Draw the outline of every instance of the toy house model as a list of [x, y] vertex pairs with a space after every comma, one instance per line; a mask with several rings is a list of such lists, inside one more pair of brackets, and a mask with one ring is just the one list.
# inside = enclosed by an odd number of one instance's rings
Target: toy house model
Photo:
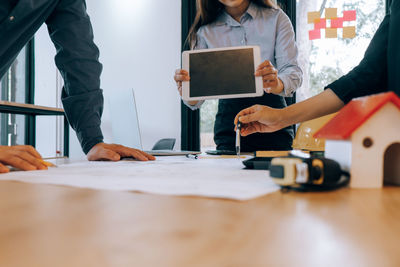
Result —
[[350, 171], [351, 177], [350, 186], [354, 188], [375, 188], [382, 187], [383, 182], [400, 185], [400, 99], [394, 92], [389, 92], [355, 99], [349, 103], [331, 120], [316, 133], [313, 137], [326, 139], [325, 156], [340, 163], [343, 170]]

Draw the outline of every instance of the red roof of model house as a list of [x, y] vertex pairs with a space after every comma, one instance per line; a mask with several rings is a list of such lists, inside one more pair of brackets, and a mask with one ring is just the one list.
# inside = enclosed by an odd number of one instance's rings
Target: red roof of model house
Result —
[[337, 115], [333, 118], [324, 126], [314, 134], [315, 138], [335, 139], [337, 140], [348, 139], [352, 134], [356, 130], [382, 107], [389, 102], [391, 102], [400, 109], [400, 99], [394, 92], [388, 92], [354, 99], [341, 109]]

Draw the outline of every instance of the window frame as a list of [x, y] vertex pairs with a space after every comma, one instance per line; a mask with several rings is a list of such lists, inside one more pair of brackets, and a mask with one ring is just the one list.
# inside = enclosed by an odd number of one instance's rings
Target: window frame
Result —
[[[200, 151], [200, 110], [194, 110], [194, 111], [189, 108], [181, 101], [181, 149], [183, 150]], [[181, 51], [189, 50], [190, 48], [186, 40], [191, 26], [194, 20], [196, 13], [196, 0], [182, 0], [182, 11], [181, 9], [182, 17], [181, 30], [182, 34], [181, 41]]]
[[[34, 38], [32, 38], [27, 45], [26, 54], [26, 86], [25, 99], [25, 103], [30, 104], [34, 104], [35, 84], [35, 47]], [[36, 121], [34, 116], [25, 116], [25, 144], [27, 145], [36, 146]]]

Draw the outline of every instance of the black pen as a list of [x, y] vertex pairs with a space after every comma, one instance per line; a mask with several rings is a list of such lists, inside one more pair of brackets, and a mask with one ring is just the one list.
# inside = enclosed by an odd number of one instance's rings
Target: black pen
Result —
[[239, 120], [240, 116], [238, 119], [238, 122], [236, 126], [236, 140], [235, 145], [236, 149], [236, 153], [239, 159], [240, 157], [240, 145], [241, 129], [241, 122]]

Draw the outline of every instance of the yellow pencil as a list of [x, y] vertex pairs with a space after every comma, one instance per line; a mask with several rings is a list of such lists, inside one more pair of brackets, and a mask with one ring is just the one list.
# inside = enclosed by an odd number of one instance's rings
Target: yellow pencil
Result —
[[52, 163], [47, 161], [45, 161], [41, 159], [39, 159], [41, 163], [48, 167], [55, 167], [57, 166]]

